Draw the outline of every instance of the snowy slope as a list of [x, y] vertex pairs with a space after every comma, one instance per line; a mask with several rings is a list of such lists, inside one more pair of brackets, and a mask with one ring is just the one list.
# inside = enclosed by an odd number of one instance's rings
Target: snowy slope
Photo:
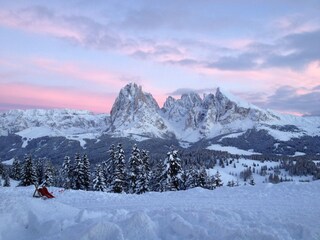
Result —
[[141, 195], [122, 195], [109, 193], [77, 191], [69, 190], [65, 191], [55, 188], [50, 189], [57, 198], [48, 200], [32, 198], [34, 187], [0, 188], [0, 239], [10, 240], [23, 239], [45, 239], [50, 240], [67, 239], [134, 239], [199, 239], [204, 240], [208, 239], [231, 240], [237, 239], [250, 240], [264, 239], [269, 240], [318, 240], [320, 236], [319, 220], [320, 212], [320, 181], [308, 183], [285, 183], [276, 185], [268, 184], [263, 184], [253, 187], [248, 185], [234, 188], [223, 187], [212, 191], [198, 188], [186, 191], [157, 193], [148, 193]]
[[23, 147], [26, 147], [28, 143], [31, 139], [47, 136], [53, 137], [60, 136], [66, 137], [68, 139], [74, 139], [79, 141], [83, 144], [83, 138], [93, 139], [102, 134], [107, 128], [109, 120], [109, 116], [106, 114], [94, 114], [90, 112], [81, 110], [57, 109], [43, 110], [45, 109], [32, 109], [30, 110], [13, 110], [6, 112], [0, 114], [0, 135], [5, 136], [9, 134], [14, 133], [20, 136], [24, 139]]

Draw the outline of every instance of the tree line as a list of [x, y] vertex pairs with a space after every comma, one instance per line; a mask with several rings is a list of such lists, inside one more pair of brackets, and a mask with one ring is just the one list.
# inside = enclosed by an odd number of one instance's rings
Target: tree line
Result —
[[209, 176], [206, 169], [203, 167], [187, 165], [182, 166], [181, 160], [178, 156], [178, 151], [172, 148], [167, 154], [164, 160], [159, 160], [154, 164], [150, 165], [150, 159], [149, 152], [145, 150], [140, 150], [135, 144], [132, 148], [131, 154], [127, 160], [121, 143], [116, 146], [111, 145], [105, 160], [91, 167], [89, 158], [85, 153], [82, 157], [77, 153], [72, 160], [68, 155], [64, 158], [62, 166], [58, 168], [53, 166], [50, 160], [46, 159], [39, 159], [34, 161], [30, 155], [25, 157], [24, 163], [15, 158], [10, 170], [10, 177], [19, 181], [19, 186], [26, 186], [43, 183], [47, 186], [51, 186], [62, 187], [66, 189], [102, 191], [105, 192], [124, 193], [141, 194], [150, 191], [159, 191], [157, 192], [185, 190], [190, 188], [199, 187], [211, 189], [222, 186], [221, 176], [218, 171], [214, 176]]

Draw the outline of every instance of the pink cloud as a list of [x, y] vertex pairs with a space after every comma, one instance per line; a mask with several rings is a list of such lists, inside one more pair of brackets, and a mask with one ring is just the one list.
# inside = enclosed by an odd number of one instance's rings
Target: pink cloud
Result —
[[23, 84], [4, 84], [0, 83], [1, 92], [0, 99], [1, 104], [7, 104], [24, 106], [33, 106], [47, 108], [60, 108], [83, 109], [90, 110], [94, 112], [101, 113], [105, 113], [109, 112], [115, 99], [115, 95], [104, 95], [95, 93], [76, 90], [68, 90], [60, 88], [50, 88], [31, 85]]
[[33, 64], [49, 72], [61, 75], [62, 76], [78, 80], [88, 81], [89, 82], [93, 82], [97, 84], [105, 85], [106, 86], [120, 88], [122, 83], [119, 81], [121, 77], [117, 74], [109, 71], [93, 68], [90, 66], [73, 62], [63, 62], [55, 60], [43, 58], [32, 59]]
[[0, 25], [12, 28], [16, 28], [25, 31], [36, 33], [47, 34], [52, 35], [56, 37], [60, 37], [74, 39], [78, 41], [78, 42], [82, 42], [84, 37], [82, 33], [76, 29], [63, 22], [56, 19], [44, 18], [39, 19], [35, 13], [31, 11], [20, 11], [14, 12], [6, 10], [0, 10]]
[[320, 23], [310, 19], [303, 19], [301, 15], [297, 14], [295, 15], [285, 16], [277, 19], [272, 22], [271, 24], [271, 28], [274, 29], [279, 29], [279, 33], [283, 36], [291, 34], [297, 34], [307, 32], [311, 32], [319, 29], [320, 27]]
[[254, 86], [257, 90], [262, 89], [274, 89], [280, 86], [287, 85], [297, 87], [297, 88], [302, 87], [312, 88], [320, 84], [319, 80], [320, 78], [320, 62], [316, 61], [311, 63], [307, 65], [305, 69], [295, 71], [289, 68], [273, 68], [254, 70], [241, 71], [223, 70], [211, 68], [201, 67], [188, 68], [188, 70], [201, 74], [213, 77], [219, 81], [221, 78], [224, 83], [230, 82], [234, 84], [235, 88], [246, 86]]

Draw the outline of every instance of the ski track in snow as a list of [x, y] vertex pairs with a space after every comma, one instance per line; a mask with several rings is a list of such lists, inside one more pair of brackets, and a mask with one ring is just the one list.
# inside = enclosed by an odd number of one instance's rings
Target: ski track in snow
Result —
[[61, 192], [59, 188], [49, 188], [57, 198], [50, 200], [32, 198], [34, 187], [20, 187], [0, 188], [0, 240], [21, 239], [126, 239], [202, 239], [235, 240], [239, 239], [272, 240], [280, 239], [287, 240], [295, 239], [310, 240], [320, 240], [320, 229], [318, 220], [320, 215], [320, 181], [308, 183], [284, 183], [276, 185], [268, 184], [261, 184], [253, 187], [248, 185], [233, 188], [223, 187], [213, 191], [197, 188], [186, 191], [157, 193], [153, 192], [140, 195], [114, 194], [110, 193], [67, 190]]

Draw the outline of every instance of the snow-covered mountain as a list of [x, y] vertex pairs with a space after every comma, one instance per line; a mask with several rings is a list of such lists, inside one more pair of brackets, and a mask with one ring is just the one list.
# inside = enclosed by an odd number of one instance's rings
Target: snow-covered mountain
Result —
[[204, 138], [213, 137], [222, 134], [227, 134], [231, 132], [243, 131], [248, 129], [254, 127], [261, 122], [268, 122], [278, 118], [277, 116], [269, 112], [260, 109], [247, 103], [233, 101], [232, 98], [228, 97], [218, 88], [216, 91], [215, 95], [211, 93], [203, 96], [203, 99], [196, 93], [192, 92], [182, 95], [180, 99], [175, 99], [171, 97], [168, 97], [162, 109], [163, 115], [170, 123], [174, 128], [176, 132], [176, 136], [181, 139], [185, 139], [191, 141], [195, 141]]
[[315, 136], [320, 135], [320, 118], [298, 117], [288, 115], [284, 115], [261, 109], [251, 104], [238, 99], [230, 94], [217, 88], [216, 92], [207, 94], [201, 97], [200, 95], [194, 92], [183, 94], [180, 99], [176, 99], [171, 96], [168, 97], [161, 109], [150, 93], [143, 92], [141, 86], [134, 84], [129, 84], [120, 91], [111, 111], [110, 124], [107, 133], [113, 136], [130, 137], [138, 140], [147, 137], [151, 138], [156, 137], [165, 138], [169, 138], [173, 136], [180, 141], [195, 142], [204, 139], [210, 139], [221, 135], [225, 135], [237, 133], [245, 133], [248, 129], [262, 130], [266, 130], [273, 138], [281, 140], [287, 140], [304, 136]]
[[[43, 137], [59, 137], [78, 142], [82, 148], [88, 147], [89, 140], [92, 148], [94, 144], [109, 138], [117, 138], [122, 137], [142, 141], [148, 139], [175, 139], [180, 142], [181, 147], [195, 145], [200, 141], [206, 147], [210, 147], [210, 144], [219, 144], [223, 146], [233, 146], [245, 150], [252, 150], [259, 153], [289, 154], [293, 155], [297, 152], [308, 152], [314, 155], [320, 155], [320, 148], [316, 146], [320, 141], [320, 117], [300, 117], [284, 115], [261, 109], [251, 104], [245, 102], [218, 88], [215, 93], [211, 93], [201, 96], [194, 92], [184, 94], [178, 99], [169, 96], [161, 109], [150, 93], [143, 92], [142, 87], [132, 83], [125, 86], [120, 92], [113, 106], [110, 114], [94, 114], [87, 111], [69, 110], [16, 110], [0, 113], [0, 144], [5, 146], [6, 151], [17, 151], [20, 147], [25, 148], [31, 140], [38, 139], [43, 142]], [[62, 144], [60, 139], [51, 143], [55, 149], [57, 144]], [[35, 142], [30, 148], [38, 147], [44, 143]], [[19, 140], [14, 136], [21, 136], [21, 146], [14, 143]]]
[[42, 109], [32, 109], [30, 110], [11, 110], [6, 112], [0, 113], [0, 131], [1, 135], [5, 135], [9, 133], [16, 133], [26, 129], [31, 128], [43, 127], [48, 128], [54, 131], [60, 131], [63, 133], [78, 133], [77, 130], [88, 132], [93, 130], [96, 131], [101, 131], [105, 129], [108, 123], [108, 115], [104, 114], [94, 114], [90, 112], [82, 110], [56, 109], [50, 109], [46, 110]]
[[115, 101], [111, 110], [110, 118], [111, 120], [110, 124], [109, 133], [115, 136], [131, 136], [136, 138], [145, 136], [150, 137], [164, 137], [168, 136], [169, 132], [164, 120], [160, 114], [160, 109], [156, 101], [151, 94], [142, 92], [142, 87], [135, 84], [129, 84], [120, 91], [119, 95]]

